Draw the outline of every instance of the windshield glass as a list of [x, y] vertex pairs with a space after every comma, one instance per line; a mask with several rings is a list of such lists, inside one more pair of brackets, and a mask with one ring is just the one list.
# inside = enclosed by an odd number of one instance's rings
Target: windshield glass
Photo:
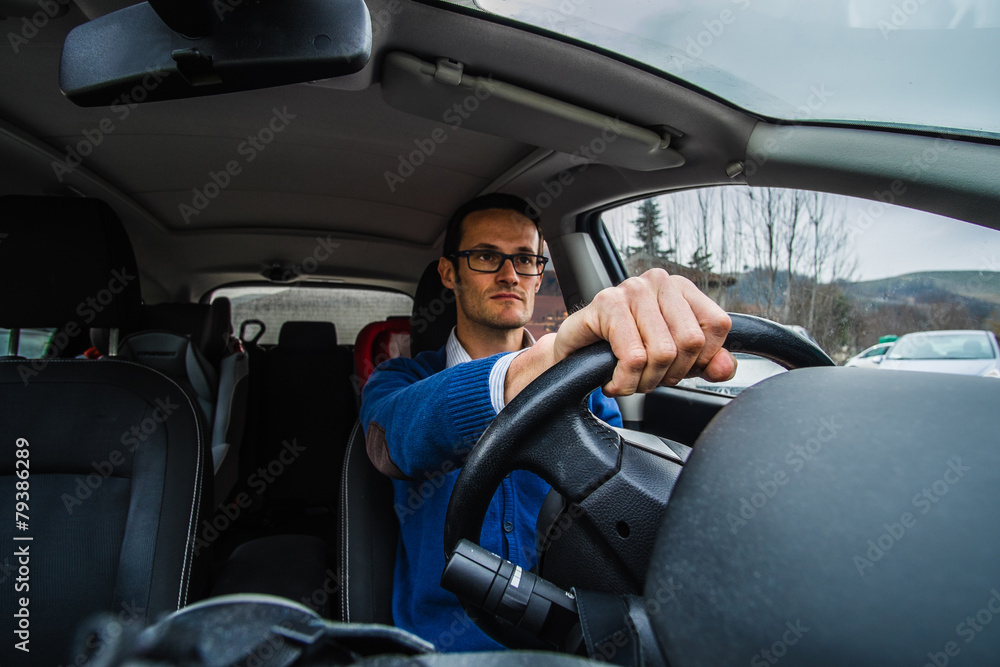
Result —
[[990, 359], [995, 357], [986, 334], [978, 332], [959, 333], [913, 334], [902, 337], [894, 346], [887, 357], [891, 359], [926, 360], [945, 359]]
[[[672, 0], [666, 3], [643, 0], [474, 0], [478, 9], [557, 33], [611, 51], [691, 83], [754, 113], [787, 120], [842, 121], [939, 128], [969, 134], [1000, 134], [1000, 117], [995, 113], [1000, 97], [992, 67], [1000, 60], [1000, 3], [990, 0], [827, 0], [819, 2], [790, 2], [786, 0]], [[471, 0], [452, 0], [453, 4], [472, 5]]]

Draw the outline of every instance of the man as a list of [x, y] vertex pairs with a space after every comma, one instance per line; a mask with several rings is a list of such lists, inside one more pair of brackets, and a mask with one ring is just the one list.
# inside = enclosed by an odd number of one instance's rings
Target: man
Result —
[[[715, 382], [732, 378], [736, 362], [721, 346], [731, 325], [728, 316], [689, 281], [655, 270], [599, 293], [592, 303], [567, 318], [556, 332], [534, 342], [524, 327], [530, 319], [545, 262], [537, 219], [528, 203], [512, 195], [492, 194], [477, 198], [460, 208], [450, 220], [438, 269], [443, 285], [456, 293], [457, 323], [445, 347], [410, 359], [393, 359], [378, 367], [364, 388], [361, 414], [369, 457], [382, 472], [394, 478], [395, 504], [401, 527], [394, 582], [393, 613], [395, 624], [432, 642], [441, 650], [482, 650], [500, 647], [471, 623], [454, 596], [440, 588], [439, 580], [445, 564], [442, 543], [447, 505], [462, 460], [499, 411], [535, 378], [573, 351], [599, 340], [608, 340], [619, 362], [604, 392], [613, 397], [649, 391], [661, 384], [673, 385], [693, 372]], [[532, 473], [516, 470], [505, 480], [492, 499], [483, 527], [481, 545], [527, 569], [535, 565], [534, 524], [549, 486]], [[622, 425], [615, 402], [597, 390], [590, 397], [591, 411], [609, 423]]]

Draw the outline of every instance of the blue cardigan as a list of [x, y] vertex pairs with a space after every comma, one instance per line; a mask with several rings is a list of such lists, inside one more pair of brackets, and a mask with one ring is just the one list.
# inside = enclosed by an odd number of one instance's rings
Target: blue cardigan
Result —
[[[394, 478], [394, 507], [401, 526], [393, 586], [393, 614], [395, 625], [425, 638], [442, 651], [477, 651], [503, 648], [472, 623], [455, 596], [439, 587], [445, 563], [443, 545], [444, 523], [448, 502], [462, 462], [496, 415], [491, 404], [488, 381], [491, 368], [501, 355], [475, 360], [446, 369], [446, 348], [420, 354], [414, 359], [396, 358], [379, 365], [364, 387], [361, 414], [369, 455], [380, 470]], [[550, 486], [531, 472], [516, 470], [508, 476], [494, 495], [486, 515], [481, 536], [481, 545], [528, 570], [536, 564], [535, 522]], [[596, 416], [613, 425], [622, 426], [621, 416], [616, 403], [596, 390], [590, 397], [590, 408]]]

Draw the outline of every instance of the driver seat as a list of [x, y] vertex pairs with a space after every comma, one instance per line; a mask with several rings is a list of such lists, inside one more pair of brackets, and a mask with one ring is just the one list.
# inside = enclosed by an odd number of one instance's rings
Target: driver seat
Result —
[[[341, 556], [339, 565], [340, 597], [340, 618], [343, 622], [392, 624], [392, 588], [399, 529], [393, 506], [394, 492], [391, 480], [376, 469], [367, 454], [363, 427], [358, 421], [352, 430], [345, 453], [341, 481], [340, 543]], [[411, 315], [411, 355], [444, 346], [457, 320], [455, 301], [450, 291], [440, 281], [436, 260], [427, 266], [418, 283]]]

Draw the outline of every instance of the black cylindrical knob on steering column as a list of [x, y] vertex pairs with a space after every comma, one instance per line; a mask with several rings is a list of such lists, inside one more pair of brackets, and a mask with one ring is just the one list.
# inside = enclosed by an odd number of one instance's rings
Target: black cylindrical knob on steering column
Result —
[[579, 622], [575, 598], [568, 592], [477, 545], [463, 538], [449, 558], [442, 576], [441, 585], [468, 605], [504, 621], [530, 635], [549, 643], [555, 648], [564, 648], [575, 639], [574, 631]]

